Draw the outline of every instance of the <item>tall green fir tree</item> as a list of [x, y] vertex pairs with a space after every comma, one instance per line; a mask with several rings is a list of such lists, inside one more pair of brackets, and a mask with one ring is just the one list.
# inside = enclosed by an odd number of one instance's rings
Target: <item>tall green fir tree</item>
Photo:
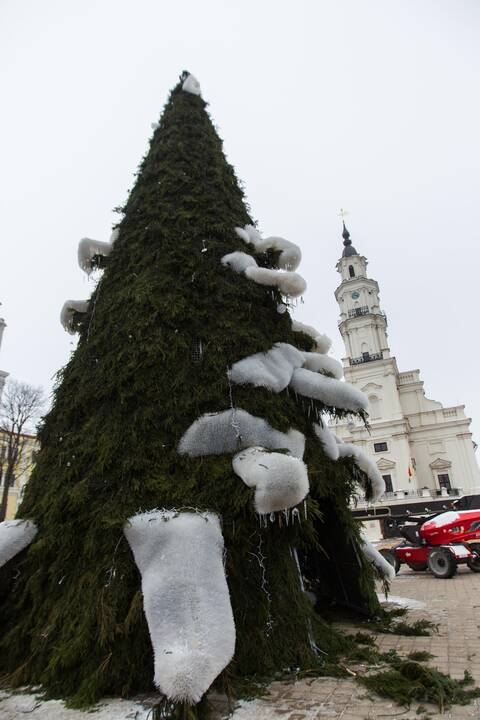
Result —
[[77, 348], [58, 376], [52, 407], [39, 429], [40, 452], [16, 520], [0, 523], [0, 672], [8, 685], [41, 684], [50, 696], [66, 698], [71, 706], [85, 706], [108, 694], [126, 696], [159, 688], [167, 712], [199, 715], [211, 684], [233, 692], [250, 678], [269, 678], [286, 668], [319, 668], [328, 654], [328, 628], [321, 616], [325, 606], [346, 606], [369, 615], [378, 609], [373, 580], [391, 569], [362, 537], [348, 507], [359, 482], [368, 496], [380, 496], [384, 484], [373, 461], [352, 445], [342, 443], [328, 428], [328, 419], [350, 415], [366, 419], [367, 398], [342, 380], [342, 366], [329, 355], [329, 338], [291, 318], [294, 301], [305, 293], [306, 283], [296, 271], [302, 257], [298, 245], [279, 237], [263, 237], [256, 227], [193, 76], [184, 72], [167, 102], [118, 223], [108, 243], [84, 238], [78, 248], [79, 265], [88, 273], [96, 270], [98, 281], [89, 301], [66, 301], [60, 316], [66, 330], [79, 335]]

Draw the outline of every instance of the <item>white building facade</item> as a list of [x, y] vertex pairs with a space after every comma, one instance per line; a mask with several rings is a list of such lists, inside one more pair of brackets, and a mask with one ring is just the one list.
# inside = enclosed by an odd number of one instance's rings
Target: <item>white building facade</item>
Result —
[[387, 332], [387, 319], [380, 306], [378, 282], [367, 276], [367, 260], [353, 248], [348, 230], [343, 226], [344, 252], [337, 265], [342, 280], [334, 293], [340, 309], [339, 329], [345, 345], [346, 356], [343, 360], [345, 379], [367, 395], [369, 402], [369, 429], [361, 422], [336, 422], [334, 431], [345, 441], [357, 445], [374, 457], [386, 483], [387, 491], [382, 503], [407, 505], [422, 502], [422, 507], [430, 500], [458, 496], [480, 495], [480, 474], [470, 428], [470, 419], [466, 417], [463, 405], [447, 407], [426, 397], [418, 369], [399, 373], [396, 360], [390, 353]]

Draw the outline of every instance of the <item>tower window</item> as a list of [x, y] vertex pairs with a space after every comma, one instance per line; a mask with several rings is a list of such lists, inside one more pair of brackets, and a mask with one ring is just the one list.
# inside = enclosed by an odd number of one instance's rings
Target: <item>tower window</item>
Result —
[[391, 475], [387, 474], [382, 476], [385, 483], [385, 492], [388, 493], [392, 493], [393, 491], [393, 486], [392, 479]]
[[387, 452], [388, 450], [388, 446], [386, 442], [380, 442], [378, 443], [374, 443], [374, 452], [378, 453], [379, 452]]
[[438, 474], [438, 480], [440, 488], [446, 488], [447, 490], [451, 490], [451, 484], [450, 479], [448, 474]]
[[349, 269], [349, 275], [351, 278], [355, 277], [355, 271], [353, 266], [351, 264], [348, 269]]

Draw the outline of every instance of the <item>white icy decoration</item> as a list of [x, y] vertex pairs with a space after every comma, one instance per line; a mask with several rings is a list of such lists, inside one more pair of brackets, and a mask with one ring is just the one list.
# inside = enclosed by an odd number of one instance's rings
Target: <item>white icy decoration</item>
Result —
[[16, 519], [4, 521], [0, 523], [0, 568], [22, 550], [30, 544], [37, 533], [37, 527], [33, 521], [27, 520]]
[[349, 384], [300, 367], [293, 372], [292, 380], [290, 384], [294, 391], [303, 396], [318, 400], [330, 407], [334, 407], [353, 412], [357, 412], [361, 410], [366, 410], [368, 405], [368, 399], [364, 394]]
[[358, 447], [349, 443], [345, 443], [328, 428], [326, 420], [323, 418], [323, 424], [314, 424], [314, 431], [320, 441], [327, 456], [331, 459], [335, 461], [342, 457], [352, 457], [355, 463], [368, 477], [370, 481], [372, 490], [372, 500], [377, 500], [385, 493], [385, 484], [382, 476], [374, 460], [364, 451]]
[[361, 536], [361, 548], [364, 554], [367, 558], [381, 573], [385, 578], [391, 581], [395, 578], [395, 571], [393, 567], [381, 554], [367, 539], [368, 538]]
[[288, 270], [296, 270], [301, 261], [302, 255], [300, 248], [295, 244], [281, 237], [269, 237], [256, 244], [256, 248], [257, 252], [265, 252], [268, 250], [280, 251], [280, 255], [278, 261], [278, 265], [281, 269]]
[[179, 454], [194, 457], [223, 454], [234, 454], [247, 447], [258, 446], [274, 450], [286, 449], [295, 457], [303, 458], [305, 444], [305, 436], [299, 431], [291, 428], [286, 434], [271, 427], [264, 419], [256, 417], [241, 409], [232, 409], [222, 412], [202, 415], [189, 427], [180, 440], [178, 447]]
[[73, 324], [74, 312], [83, 313], [87, 312], [89, 300], [83, 301], [67, 300], [64, 304], [61, 311], [60, 318], [61, 323], [64, 329], [71, 335], [75, 334], [75, 329]]
[[229, 267], [235, 272], [239, 273], [243, 273], [247, 267], [256, 267], [258, 262], [249, 254], [240, 251], [236, 251], [223, 256], [221, 260], [222, 265]]
[[290, 382], [294, 370], [302, 366], [304, 361], [304, 354], [293, 346], [286, 343], [277, 343], [267, 352], [253, 354], [233, 364], [227, 374], [231, 381], [237, 384], [251, 384], [255, 386], [265, 387], [277, 393], [285, 389]]
[[249, 243], [250, 239], [249, 235], [244, 228], [239, 227], [235, 227], [235, 232], [239, 238], [240, 237], [244, 242]]
[[154, 652], [154, 683], [171, 701], [197, 703], [233, 656], [235, 644], [235, 628], [223, 563], [223, 540], [218, 517], [212, 513], [180, 512], [157, 510], [131, 517], [123, 529], [141, 574], [144, 609]]
[[246, 242], [254, 245], [257, 252], [265, 252], [268, 250], [280, 251], [280, 254], [278, 262], [281, 269], [288, 270], [294, 270], [299, 266], [302, 256], [300, 248], [295, 244], [283, 238], [274, 236], [263, 238], [255, 227], [251, 225], [247, 225], [243, 228], [236, 226], [235, 231], [240, 238]]
[[314, 431], [322, 445], [325, 453], [329, 458], [335, 461], [338, 460], [340, 455], [339, 450], [339, 445], [335, 436], [328, 427], [324, 418], [323, 420], [323, 424], [317, 423], [313, 424]]
[[235, 472], [244, 482], [247, 486], [255, 488], [254, 504], [257, 514], [267, 514], [293, 507], [302, 501], [308, 493], [309, 489], [308, 475], [306, 466], [300, 459], [279, 453], [266, 451], [263, 447], [250, 447], [236, 454], [231, 463]]
[[[262, 238], [258, 230], [252, 225], [246, 225], [243, 229], [243, 231], [246, 235], [249, 240], [246, 241], [256, 246], [262, 242]], [[241, 228], [236, 228], [237, 234], [239, 234], [237, 230], [242, 230]]]
[[340, 457], [352, 457], [358, 468], [366, 474], [370, 481], [372, 489], [372, 500], [376, 501], [385, 493], [385, 483], [381, 474], [374, 460], [364, 451], [360, 448], [352, 444], [342, 442], [337, 437], [338, 448]]
[[339, 380], [343, 378], [343, 367], [341, 363], [329, 356], [320, 353], [310, 352], [304, 352], [305, 361], [304, 366], [305, 368], [314, 372], [324, 373], [327, 372], [331, 374], [335, 378]]
[[107, 257], [110, 253], [113, 246], [111, 243], [99, 241], [88, 238], [84, 238], [79, 242], [78, 251], [78, 263], [81, 269], [89, 275], [93, 271], [92, 261], [95, 256], [99, 256]]
[[245, 273], [246, 277], [259, 284], [271, 287], [277, 287], [282, 294], [293, 297], [297, 297], [305, 293], [306, 287], [306, 281], [298, 274], [293, 272], [276, 270], [268, 268], [251, 266], [246, 268]]
[[292, 320], [292, 330], [295, 332], [301, 332], [311, 337], [316, 342], [315, 352], [323, 354], [327, 354], [331, 347], [332, 343], [331, 339], [318, 331], [312, 326], [302, 323], [298, 321]]
[[189, 74], [183, 83], [182, 88], [185, 91], [195, 95], [201, 95], [201, 90], [200, 85], [197, 79], [191, 74]]
[[109, 241], [109, 242], [112, 246], [115, 243], [118, 238], [120, 233], [120, 229], [119, 228], [115, 228], [112, 232]]

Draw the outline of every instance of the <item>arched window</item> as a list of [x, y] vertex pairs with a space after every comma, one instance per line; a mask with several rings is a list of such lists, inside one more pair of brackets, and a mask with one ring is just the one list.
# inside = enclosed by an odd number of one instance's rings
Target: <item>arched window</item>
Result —
[[353, 266], [351, 264], [348, 269], [349, 269], [349, 276], [352, 277], [350, 278], [355, 277], [355, 271]]

